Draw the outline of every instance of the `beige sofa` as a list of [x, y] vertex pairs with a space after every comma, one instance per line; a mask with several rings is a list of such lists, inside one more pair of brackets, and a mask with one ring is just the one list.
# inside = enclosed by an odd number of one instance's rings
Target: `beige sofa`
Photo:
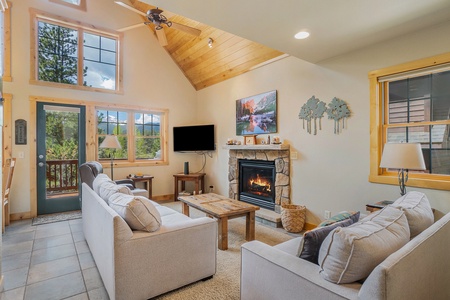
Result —
[[362, 299], [420, 300], [427, 299], [439, 300], [450, 299], [450, 213], [448, 213], [408, 242], [377, 265], [364, 282], [338, 284], [327, 281], [319, 274], [321, 266], [297, 257], [302, 237], [296, 238], [276, 246], [272, 247], [257, 241], [248, 242], [242, 246], [241, 285], [241, 300], [256, 299], [260, 300], [269, 299]]
[[136, 300], [147, 299], [200, 280], [209, 278], [216, 273], [217, 232], [217, 225], [215, 221], [206, 217], [193, 219], [166, 207], [152, 202], [161, 215], [162, 225], [156, 232], [132, 231], [126, 222], [101, 198], [84, 182], [82, 188], [82, 211], [83, 229], [85, 237], [107, 291], [111, 300], [119, 299]]

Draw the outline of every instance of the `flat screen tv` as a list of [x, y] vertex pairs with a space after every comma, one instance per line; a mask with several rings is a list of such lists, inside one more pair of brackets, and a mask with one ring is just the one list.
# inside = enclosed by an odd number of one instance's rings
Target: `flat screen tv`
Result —
[[215, 142], [214, 125], [203, 125], [185, 126], [173, 127], [173, 139], [174, 151], [177, 152], [202, 151], [211, 151], [215, 150]]

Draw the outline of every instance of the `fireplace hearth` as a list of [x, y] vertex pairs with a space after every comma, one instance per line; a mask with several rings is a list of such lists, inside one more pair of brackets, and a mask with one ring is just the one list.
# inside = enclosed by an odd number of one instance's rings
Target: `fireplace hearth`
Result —
[[238, 160], [239, 166], [239, 176], [240, 180], [239, 187], [238, 199], [242, 201], [272, 210], [275, 208], [275, 190], [274, 186], [276, 173], [275, 170], [275, 165], [274, 161], [249, 160], [243, 159]]

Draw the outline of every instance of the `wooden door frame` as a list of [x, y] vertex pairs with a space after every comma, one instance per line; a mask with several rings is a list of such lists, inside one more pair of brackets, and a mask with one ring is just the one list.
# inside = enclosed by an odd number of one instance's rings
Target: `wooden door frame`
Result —
[[37, 148], [36, 150], [37, 142], [37, 103], [40, 102], [54, 103], [55, 105], [60, 104], [65, 104], [85, 106], [86, 112], [86, 130], [85, 134], [86, 142], [86, 161], [93, 158], [89, 153], [92, 147], [88, 147], [88, 145], [94, 145], [95, 139], [95, 129], [92, 128], [92, 121], [89, 115], [91, 110], [89, 107], [92, 103], [83, 101], [68, 99], [48, 97], [31, 96], [29, 97], [30, 105], [30, 120], [29, 124], [30, 140], [30, 209], [29, 216], [24, 216], [20, 218], [32, 218], [37, 216], [37, 183], [36, 185], [37, 177]]
[[[3, 144], [2, 145], [2, 188], [1, 187], [2, 195], [2, 199], [5, 192], [5, 186], [7, 178], [5, 170], [6, 168], [6, 160], [12, 157], [12, 98], [13, 98], [12, 94], [3, 94], [4, 101], [3, 104], [3, 119], [2, 140]], [[6, 217], [5, 219], [5, 214], [10, 214], [10, 212], [4, 210], [4, 207], [2, 207], [2, 230], [4, 230], [5, 223]]]

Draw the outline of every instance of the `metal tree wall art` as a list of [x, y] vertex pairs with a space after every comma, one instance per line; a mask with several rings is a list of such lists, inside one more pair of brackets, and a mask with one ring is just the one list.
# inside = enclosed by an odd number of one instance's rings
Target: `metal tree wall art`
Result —
[[307, 122], [307, 132], [311, 135], [311, 124], [314, 120], [314, 135], [318, 134], [317, 133], [317, 119], [319, 119], [319, 128], [321, 131], [321, 120], [326, 110], [326, 103], [320, 100], [314, 96], [312, 96], [301, 108], [299, 115], [299, 118], [303, 120], [303, 129], [305, 129], [305, 119]]
[[335, 97], [334, 97], [330, 103], [328, 105], [328, 109], [326, 109], [327, 114], [329, 119], [333, 119], [334, 121], [334, 132], [335, 134], [339, 134], [341, 130], [339, 121], [342, 119], [342, 129], [345, 128], [345, 118], [346, 118], [350, 117], [351, 113], [345, 101], [339, 99]]

